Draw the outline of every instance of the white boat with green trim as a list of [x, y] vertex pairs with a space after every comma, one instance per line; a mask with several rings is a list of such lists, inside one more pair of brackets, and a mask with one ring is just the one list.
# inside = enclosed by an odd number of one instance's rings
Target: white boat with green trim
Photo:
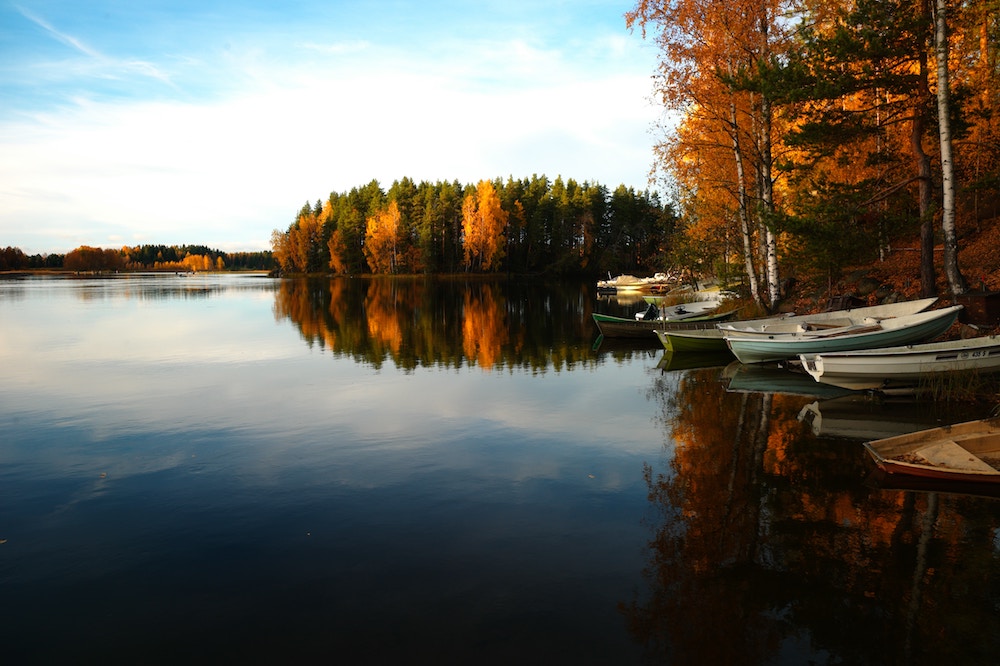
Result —
[[805, 370], [818, 382], [856, 390], [910, 387], [917, 385], [921, 379], [949, 372], [1000, 372], [1000, 336], [982, 337], [884, 348], [822, 353], [803, 354], [799, 357]]

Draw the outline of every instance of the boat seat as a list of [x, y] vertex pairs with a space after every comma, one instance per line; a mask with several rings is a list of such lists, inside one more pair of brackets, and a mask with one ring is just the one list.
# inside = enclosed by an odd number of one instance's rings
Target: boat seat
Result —
[[806, 322], [798, 328], [803, 331], [819, 331], [829, 329], [846, 327], [856, 324], [853, 320], [846, 318], [839, 318], [821, 321], [811, 322]]
[[943, 441], [918, 450], [913, 453], [934, 465], [954, 469], [974, 471], [990, 474], [1000, 474], [998, 470], [953, 441]]

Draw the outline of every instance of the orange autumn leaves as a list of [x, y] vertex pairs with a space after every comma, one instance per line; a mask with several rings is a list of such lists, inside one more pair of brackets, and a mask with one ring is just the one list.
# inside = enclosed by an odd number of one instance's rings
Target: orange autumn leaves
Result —
[[[465, 269], [471, 271], [489, 271], [497, 267], [505, 255], [506, 231], [510, 215], [502, 207], [500, 198], [492, 182], [482, 179], [475, 188], [464, 196], [462, 207], [462, 239]], [[364, 255], [373, 274], [398, 274], [407, 264], [400, 255], [400, 248], [404, 246], [401, 236], [403, 229], [401, 212], [396, 201], [391, 200], [366, 220]], [[331, 257], [335, 254], [331, 244]]]
[[504, 257], [505, 232], [510, 214], [502, 209], [499, 197], [492, 183], [483, 179], [477, 186], [475, 193], [470, 193], [465, 196], [462, 207], [462, 221], [464, 240], [464, 256], [466, 268], [473, 270], [490, 270]]
[[398, 256], [397, 248], [399, 239], [401, 216], [397, 203], [394, 199], [385, 207], [367, 219], [364, 249], [364, 253], [373, 273], [393, 274], [397, 272]]

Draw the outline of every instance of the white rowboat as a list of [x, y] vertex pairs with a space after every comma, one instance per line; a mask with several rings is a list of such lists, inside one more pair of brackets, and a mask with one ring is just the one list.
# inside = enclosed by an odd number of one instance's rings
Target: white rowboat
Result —
[[873, 349], [811, 354], [801, 354], [799, 357], [805, 370], [818, 382], [856, 390], [888, 388], [900, 386], [913, 386], [923, 377], [938, 373], [964, 371], [993, 372], [1000, 371], [1000, 336], [985, 337]]
[[869, 317], [823, 330], [810, 330], [795, 332], [742, 331], [734, 333], [724, 330], [724, 338], [731, 351], [742, 363], [756, 363], [795, 359], [801, 354], [814, 354], [830, 352], [880, 348], [916, 343], [932, 339], [944, 333], [956, 320], [962, 305], [956, 305], [941, 309], [902, 316], [886, 318]]

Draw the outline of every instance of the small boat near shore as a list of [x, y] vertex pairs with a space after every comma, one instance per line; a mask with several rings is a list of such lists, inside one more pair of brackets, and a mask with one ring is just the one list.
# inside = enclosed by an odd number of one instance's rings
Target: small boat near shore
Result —
[[944, 480], [996, 484], [1000, 484], [1000, 419], [994, 418], [952, 425], [866, 442], [864, 446], [879, 468], [887, 474]]
[[592, 313], [592, 317], [602, 336], [609, 338], [617, 337], [644, 338], [655, 340], [653, 335], [655, 331], [668, 329], [675, 330], [693, 330], [701, 328], [709, 328], [714, 329], [717, 323], [734, 317], [738, 310], [717, 312], [673, 319], [656, 318], [652, 319], [640, 319], [620, 317], [598, 313]]
[[923, 378], [942, 373], [967, 371], [982, 372], [1000, 372], [1000, 336], [983, 337], [884, 348], [799, 355], [803, 368], [818, 382], [855, 390], [896, 388], [914, 386]]
[[938, 337], [954, 324], [963, 305], [955, 305], [940, 309], [901, 316], [885, 317], [849, 317], [846, 322], [833, 321], [796, 327], [799, 330], [788, 330], [780, 324], [768, 330], [723, 328], [723, 337], [736, 358], [747, 364], [796, 359], [802, 354], [810, 354], [880, 348], [919, 343]]

